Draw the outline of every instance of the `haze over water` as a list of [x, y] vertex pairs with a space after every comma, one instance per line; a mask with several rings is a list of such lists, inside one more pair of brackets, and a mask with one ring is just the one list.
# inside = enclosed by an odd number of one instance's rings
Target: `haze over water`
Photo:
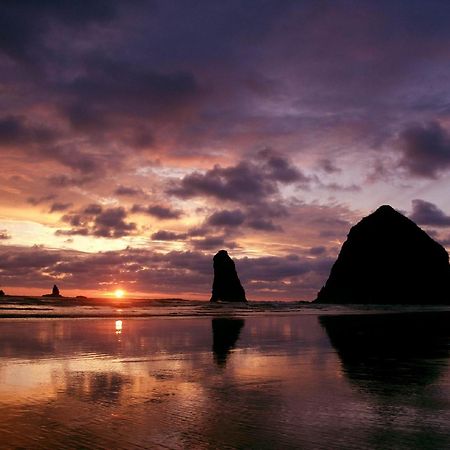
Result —
[[[180, 318], [158, 317], [149, 318], [5, 319], [0, 322], [0, 448], [303, 448], [310, 449], [354, 448], [439, 449], [449, 448], [450, 399], [449, 334], [444, 325], [448, 322], [448, 311], [385, 315], [337, 315], [333, 312], [309, 309], [308, 313], [252, 314], [215, 317], [200, 316]], [[367, 332], [381, 325], [396, 342], [377, 341], [363, 334], [359, 344], [367, 347], [365, 352], [358, 351], [358, 343], [340, 331], [357, 330], [362, 322]], [[396, 319], [403, 321], [402, 331], [394, 331]]]

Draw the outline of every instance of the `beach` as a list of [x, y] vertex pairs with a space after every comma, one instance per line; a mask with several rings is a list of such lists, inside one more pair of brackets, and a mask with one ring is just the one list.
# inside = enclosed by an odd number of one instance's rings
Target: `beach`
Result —
[[[369, 312], [366, 308], [318, 307], [300, 304], [214, 305], [198, 302], [180, 304], [181, 299], [148, 305], [121, 307], [92, 305], [83, 307], [22, 303], [2, 306], [0, 324], [0, 448], [234, 448], [295, 448], [318, 449], [350, 448], [442, 449], [450, 447], [450, 386], [448, 308], [396, 308]], [[376, 334], [381, 327], [394, 342], [379, 340]], [[361, 335], [360, 324], [372, 335]], [[396, 330], [400, 320], [403, 329]]]

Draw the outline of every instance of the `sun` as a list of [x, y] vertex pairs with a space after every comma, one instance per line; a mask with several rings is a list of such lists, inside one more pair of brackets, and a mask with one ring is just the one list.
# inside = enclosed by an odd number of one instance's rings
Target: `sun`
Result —
[[118, 289], [114, 291], [114, 296], [117, 298], [123, 298], [123, 297], [125, 293], [125, 291], [121, 289]]

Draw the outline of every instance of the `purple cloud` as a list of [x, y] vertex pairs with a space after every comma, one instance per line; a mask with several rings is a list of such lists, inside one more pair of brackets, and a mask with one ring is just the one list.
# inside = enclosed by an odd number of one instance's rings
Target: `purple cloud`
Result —
[[420, 199], [412, 200], [413, 209], [410, 218], [415, 222], [420, 225], [426, 225], [438, 227], [445, 227], [450, 226], [450, 216], [446, 214], [434, 204]]
[[256, 161], [241, 161], [236, 166], [222, 167], [218, 165], [203, 173], [197, 172], [187, 175], [180, 180], [177, 186], [168, 190], [169, 194], [185, 199], [198, 196], [213, 197], [223, 200], [227, 200], [245, 204], [264, 202], [279, 193], [278, 184], [290, 184], [296, 182], [305, 182], [309, 179], [301, 173], [294, 165], [285, 158], [270, 151], [266, 150], [258, 153]]
[[161, 241], [171, 241], [182, 240], [186, 238], [186, 234], [184, 233], [177, 233], [165, 230], [159, 230], [151, 235], [152, 240]]
[[64, 229], [57, 230], [55, 234], [68, 236], [77, 235], [90, 235], [108, 238], [119, 238], [137, 233], [137, 225], [133, 222], [127, 222], [127, 211], [122, 207], [118, 207], [104, 208], [100, 205], [92, 204], [86, 207], [82, 212], [72, 212], [63, 216], [62, 221], [68, 223], [72, 228], [68, 230]]
[[438, 122], [431, 122], [425, 125], [412, 125], [401, 133], [400, 138], [402, 157], [399, 164], [415, 176], [427, 178], [435, 178], [444, 171], [450, 169], [450, 135]]
[[177, 219], [181, 217], [183, 213], [181, 210], [175, 209], [168, 207], [160, 205], [152, 205], [144, 207], [139, 205], [134, 204], [131, 210], [132, 213], [142, 213], [147, 214], [156, 218], [160, 220], [164, 220]]
[[207, 224], [212, 226], [221, 227], [236, 227], [242, 225], [245, 219], [245, 215], [239, 208], [234, 210], [225, 210], [217, 211], [210, 216], [207, 220]]

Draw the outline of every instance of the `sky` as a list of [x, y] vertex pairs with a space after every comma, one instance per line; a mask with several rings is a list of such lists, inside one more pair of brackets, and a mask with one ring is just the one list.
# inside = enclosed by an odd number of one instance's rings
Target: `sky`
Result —
[[63, 295], [107, 295], [119, 287], [132, 296], [210, 299], [213, 254], [224, 248], [233, 257], [249, 300], [312, 300], [325, 281], [350, 227], [382, 204], [389, 204], [411, 218], [446, 248], [450, 248], [450, 5], [449, 1], [253, 0], [132, 0], [125, 2], [110, 0], [1, 0], [0, 9], [0, 288], [11, 294], [43, 294], [57, 283]]

